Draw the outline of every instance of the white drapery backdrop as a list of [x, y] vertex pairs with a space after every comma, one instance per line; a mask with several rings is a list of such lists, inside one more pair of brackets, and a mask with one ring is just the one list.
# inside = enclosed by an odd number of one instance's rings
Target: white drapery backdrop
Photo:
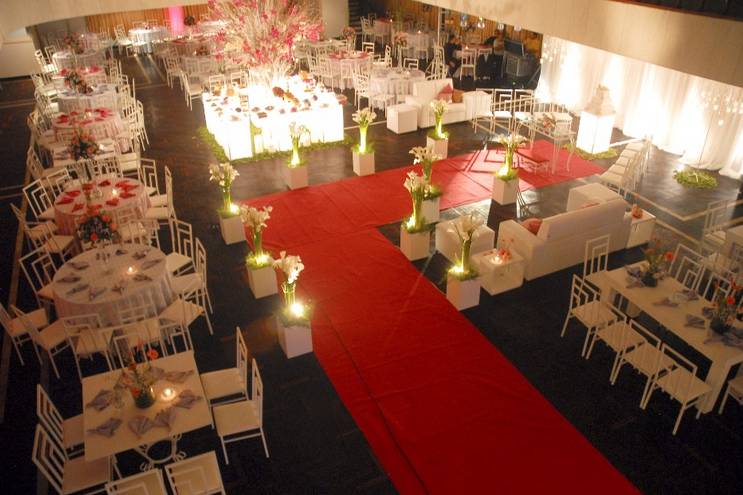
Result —
[[680, 155], [683, 163], [710, 170], [718, 170], [729, 177], [740, 178], [743, 173], [743, 89], [690, 75], [553, 37], [544, 36], [542, 70], [536, 94], [541, 100], [559, 102], [576, 112], [585, 107], [599, 84], [607, 86], [617, 113], [615, 124], [626, 135], [637, 138], [651, 135], [653, 144], [666, 151]]

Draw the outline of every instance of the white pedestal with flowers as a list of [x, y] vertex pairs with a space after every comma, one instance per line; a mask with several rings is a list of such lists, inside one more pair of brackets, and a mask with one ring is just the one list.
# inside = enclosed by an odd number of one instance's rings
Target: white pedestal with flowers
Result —
[[300, 140], [305, 136], [309, 136], [309, 130], [303, 125], [298, 125], [293, 121], [289, 127], [292, 144], [292, 153], [289, 161], [283, 172], [284, 183], [292, 190], [302, 188], [308, 186], [308, 167], [302, 160], [299, 153]]
[[239, 242], [245, 241], [245, 234], [239, 214], [239, 207], [231, 202], [231, 186], [235, 178], [240, 175], [229, 162], [218, 164], [214, 164], [209, 166], [210, 180], [218, 183], [222, 193], [222, 208], [218, 211], [220, 230], [223, 239], [226, 244], [233, 244]]
[[504, 164], [496, 173], [493, 178], [492, 195], [492, 199], [501, 205], [508, 205], [517, 202], [517, 197], [519, 184], [518, 177], [518, 170], [513, 168], [513, 158], [515, 150], [520, 144], [526, 141], [526, 138], [518, 134], [513, 133], [507, 136], [503, 135], [498, 135], [494, 140], [505, 148], [505, 153]]
[[432, 184], [433, 163], [442, 157], [434, 152], [432, 148], [419, 146], [412, 149], [408, 152], [414, 156], [414, 165], [420, 165], [422, 169], [425, 182], [425, 190], [421, 206], [421, 215], [426, 224], [438, 222], [440, 218], [440, 202], [441, 192], [439, 188]]
[[430, 250], [430, 229], [423, 222], [424, 218], [422, 214], [422, 204], [427, 184], [425, 177], [417, 174], [413, 171], [409, 171], [407, 175], [404, 185], [411, 195], [413, 206], [413, 211], [410, 217], [402, 221], [400, 235], [400, 249], [410, 261], [428, 257]]
[[430, 105], [434, 113], [435, 121], [434, 129], [427, 135], [427, 147], [432, 149], [433, 153], [439, 156], [439, 159], [446, 159], [448, 156], [448, 133], [443, 130], [443, 116], [448, 107], [447, 101], [435, 99], [430, 102]]
[[299, 274], [304, 268], [299, 256], [293, 255], [287, 256], [285, 251], [281, 251], [279, 259], [274, 261], [274, 266], [279, 268], [285, 279], [281, 286], [284, 298], [284, 306], [277, 318], [277, 335], [279, 343], [287, 358], [291, 358], [308, 353], [313, 351], [310, 309], [295, 297], [296, 285]]
[[262, 249], [262, 232], [267, 226], [266, 221], [270, 218], [271, 206], [267, 206], [260, 209], [250, 206], [241, 206], [240, 211], [241, 223], [250, 230], [252, 237], [252, 251], [246, 260], [249, 286], [255, 299], [278, 293], [278, 285], [272, 257]]
[[377, 114], [370, 108], [364, 108], [358, 110], [353, 114], [352, 119], [359, 124], [359, 144], [352, 149], [353, 157], [353, 172], [360, 176], [369, 175], [375, 173], [375, 157], [373, 149], [367, 142], [367, 133], [369, 124], [375, 120]]
[[461, 244], [461, 254], [458, 259], [448, 273], [446, 293], [447, 298], [459, 311], [479, 305], [480, 289], [480, 283], [476, 271], [470, 266], [472, 241], [475, 232], [484, 225], [484, 219], [474, 212], [459, 217], [453, 224], [453, 228]]

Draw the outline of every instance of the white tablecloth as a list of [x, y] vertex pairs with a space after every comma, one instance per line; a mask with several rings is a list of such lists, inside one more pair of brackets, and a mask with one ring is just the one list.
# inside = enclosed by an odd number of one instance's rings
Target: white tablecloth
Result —
[[52, 125], [55, 135], [57, 141], [67, 142], [71, 140], [74, 135], [76, 129], [80, 127], [90, 133], [97, 142], [107, 138], [116, 139], [126, 130], [122, 120], [118, 113], [109, 109], [101, 108], [97, 108], [90, 112], [73, 112], [73, 114], [61, 114], [52, 120]]
[[75, 111], [80, 112], [88, 109], [103, 108], [107, 108], [115, 110], [118, 108], [118, 95], [114, 86], [110, 84], [102, 84], [92, 87], [93, 92], [89, 94], [80, 94], [71, 90], [66, 90], [58, 94], [58, 101], [59, 111], [63, 113], [69, 113]]
[[68, 50], [55, 52], [52, 56], [53, 62], [58, 70], [80, 67], [87, 67], [95, 65], [103, 65], [105, 62], [105, 52], [102, 50], [95, 50], [87, 51], [81, 54], [76, 54]]
[[181, 57], [181, 67], [184, 72], [190, 76], [199, 75], [204, 75], [206, 76], [219, 73], [219, 62], [211, 55], [198, 56], [190, 55], [185, 55]]
[[406, 91], [400, 94], [410, 94], [412, 89], [412, 83], [421, 81], [425, 81], [425, 72], [418, 70], [404, 70], [397, 68], [376, 68], [372, 70], [370, 77], [370, 92], [372, 95], [381, 94], [394, 94], [394, 83], [402, 79], [408, 81], [407, 87]]
[[341, 89], [353, 88], [352, 72], [361, 72], [360, 67], [366, 65], [371, 65], [372, 61], [372, 57], [368, 53], [360, 51], [353, 52], [342, 52], [332, 53], [327, 56], [330, 63], [331, 71], [333, 75], [339, 77], [341, 82]]
[[[90, 205], [97, 205], [103, 210], [113, 215], [118, 210], [126, 208], [138, 208], [141, 213], [145, 212], [149, 206], [149, 198], [143, 186], [139, 181], [133, 179], [112, 178], [99, 181], [98, 191], [100, 192], [100, 197], [93, 197]], [[78, 220], [85, 211], [85, 195], [81, 192], [74, 197], [75, 191], [81, 191], [79, 184], [73, 184], [55, 200], [55, 219], [59, 234], [72, 235], [76, 232]], [[122, 184], [127, 183], [138, 187], [128, 190], [132, 197], [127, 197]], [[72, 197], [72, 202], [65, 202], [65, 197]], [[109, 205], [109, 200], [116, 203]]]
[[202, 46], [206, 47], [210, 53], [214, 51], [214, 42], [210, 37], [200, 36], [201, 37], [185, 38], [179, 38], [168, 42], [168, 45], [174, 47], [178, 55], [193, 55]]
[[[107, 74], [103, 68], [99, 66], [94, 66], [90, 67], [81, 67], [76, 69], [81, 78], [90, 86], [95, 86], [107, 83]], [[68, 73], [70, 69], [62, 69], [59, 74], [52, 77], [52, 82], [55, 88], [59, 91], [63, 91], [66, 89], [65, 82], [65, 77]]]
[[408, 57], [415, 57], [419, 50], [424, 50], [428, 53], [433, 43], [433, 37], [429, 32], [409, 31], [407, 34], [407, 46], [405, 50], [405, 55]]
[[218, 33], [218, 32], [226, 27], [226, 23], [223, 21], [202, 21], [198, 23], [198, 29], [201, 33], [209, 35]]
[[392, 21], [387, 19], [375, 19], [374, 24], [374, 31], [376, 37], [382, 37], [389, 38], [391, 35]]
[[154, 26], [147, 28], [138, 28], [130, 29], [128, 33], [130, 40], [134, 43], [144, 43], [145, 51], [151, 54], [152, 50], [152, 43], [161, 41], [168, 37], [168, 29], [162, 26]]
[[[56, 313], [62, 317], [97, 313], [105, 325], [114, 325], [119, 324], [117, 309], [146, 292], [158, 311], [165, 309], [173, 300], [173, 295], [169, 281], [170, 274], [166, 268], [165, 254], [156, 248], [134, 244], [113, 245], [91, 249], [73, 258], [72, 263], [88, 263], [89, 267], [78, 271], [68, 262], [56, 272], [53, 282], [53, 290]], [[91, 302], [89, 289], [70, 294], [71, 289], [80, 284], [87, 284], [93, 288], [107, 288]], [[66, 284], [60, 280], [70, 275], [76, 275], [81, 280]], [[138, 261], [133, 257], [134, 252], [147, 250], [146, 256]], [[152, 280], [135, 281], [133, 276], [138, 273], [146, 275]], [[114, 285], [125, 285], [121, 293], [113, 290]], [[109, 256], [107, 262], [99, 258], [102, 250]], [[126, 254], [116, 255], [117, 249], [122, 249]], [[127, 273], [130, 266], [133, 270], [132, 274]]]

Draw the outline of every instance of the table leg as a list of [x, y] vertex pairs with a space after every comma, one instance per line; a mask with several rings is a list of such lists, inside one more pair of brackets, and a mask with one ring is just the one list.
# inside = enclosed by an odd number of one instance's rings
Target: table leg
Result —
[[165, 456], [161, 458], [155, 458], [148, 453], [150, 449], [160, 441], [153, 444], [139, 446], [134, 449], [146, 460], [140, 466], [140, 471], [147, 471], [154, 468], [156, 465], [161, 464], [178, 461], [185, 459], [188, 455], [183, 451], [179, 451], [177, 443], [180, 439], [182, 435], [179, 434], [172, 437], [168, 440], [162, 440], [165, 441], [170, 441], [170, 452]]

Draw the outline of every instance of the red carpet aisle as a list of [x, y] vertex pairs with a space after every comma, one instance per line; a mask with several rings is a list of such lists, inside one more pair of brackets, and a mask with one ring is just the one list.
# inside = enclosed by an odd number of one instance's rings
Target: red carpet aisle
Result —
[[[410, 212], [409, 198], [401, 183], [408, 167], [253, 199], [250, 204], [274, 206], [263, 245], [275, 252], [284, 249], [301, 256], [306, 267], [299, 284], [301, 293], [314, 304], [313, 341], [316, 356], [400, 493], [590, 493], [628, 493], [636, 490], [604, 459], [446, 299], [410, 262], [373, 227], [397, 221]], [[484, 154], [474, 153], [439, 162], [433, 171], [436, 182], [443, 185], [442, 209], [490, 197], [489, 174], [498, 164], [484, 162]]]

